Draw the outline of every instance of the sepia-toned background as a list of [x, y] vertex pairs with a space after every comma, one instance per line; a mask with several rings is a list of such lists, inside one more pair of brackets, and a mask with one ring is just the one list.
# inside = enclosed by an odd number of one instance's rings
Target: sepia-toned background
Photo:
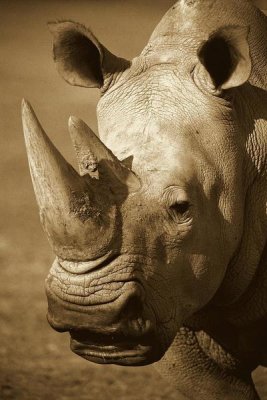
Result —
[[[20, 104], [23, 96], [30, 100], [46, 131], [67, 159], [75, 165], [74, 157], [67, 131], [67, 120], [70, 115], [76, 115], [84, 119], [93, 129], [97, 130], [95, 109], [99, 94], [97, 90], [71, 87], [59, 77], [54, 67], [51, 54], [51, 38], [46, 26], [47, 21], [58, 19], [70, 19], [78, 21], [90, 27], [101, 41], [113, 52], [127, 58], [132, 58], [140, 52], [157, 22], [168, 8], [173, 4], [174, 0], [31, 0], [0, 0], [1, 21], [0, 30], [0, 177], [1, 181], [0, 210], [0, 399], [39, 400], [65, 400], [69, 399], [82, 400], [140, 400], [159, 399], [178, 400], [175, 391], [161, 379], [151, 366], [147, 367], [127, 368], [111, 366], [100, 366], [89, 363], [69, 351], [68, 335], [53, 332], [46, 320], [46, 300], [44, 292], [44, 280], [54, 256], [41, 229], [27, 165], [20, 118]], [[259, 369], [254, 377], [263, 399], [267, 399], [267, 370]], [[258, 1], [262, 8], [267, 8], [266, 0]]]

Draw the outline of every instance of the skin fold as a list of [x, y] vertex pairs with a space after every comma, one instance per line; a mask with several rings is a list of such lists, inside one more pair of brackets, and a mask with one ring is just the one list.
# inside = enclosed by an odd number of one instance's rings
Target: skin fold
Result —
[[46, 136], [28, 103], [23, 104], [23, 121], [30, 167], [35, 192], [40, 209], [41, 221], [57, 257], [47, 277], [48, 319], [54, 329], [71, 332], [71, 349], [89, 361], [127, 365], [143, 365], [158, 361], [155, 367], [188, 399], [249, 400], [258, 398], [250, 373], [259, 365], [267, 366], [267, 304], [266, 243], [267, 221], [267, 150], [267, 80], [267, 21], [265, 16], [247, 0], [227, 0], [225, 8], [220, 0], [180, 0], [170, 9], [156, 28], [141, 55], [130, 61], [111, 54], [85, 26], [71, 21], [50, 23], [54, 44], [54, 58], [58, 71], [68, 83], [89, 88], [98, 87], [102, 93], [97, 109], [100, 139], [79, 119], [72, 117], [69, 123], [70, 132], [79, 163], [80, 175], [65, 161]]

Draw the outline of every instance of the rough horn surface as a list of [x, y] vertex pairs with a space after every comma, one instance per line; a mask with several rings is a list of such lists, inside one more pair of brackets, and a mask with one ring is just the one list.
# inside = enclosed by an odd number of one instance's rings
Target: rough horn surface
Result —
[[128, 187], [129, 192], [138, 190], [140, 183], [138, 179], [130, 169], [123, 165], [111, 151], [103, 143], [95, 134], [81, 119], [71, 116], [69, 120], [69, 131], [76, 151], [80, 174], [84, 175], [89, 173], [92, 177], [97, 178], [99, 177], [99, 168], [101, 170], [101, 166], [105, 168], [105, 172], [114, 174], [117, 179]]
[[92, 259], [95, 253], [99, 254], [101, 248], [104, 252], [112, 235], [109, 228], [113, 225], [109, 217], [110, 208], [105, 193], [101, 193], [101, 188], [91, 187], [95, 184], [89, 176], [81, 177], [65, 159], [55, 147], [44, 131], [28, 102], [22, 101], [22, 118], [27, 152], [33, 185], [40, 212], [40, 216], [43, 227], [48, 236], [49, 241], [55, 253], [60, 257], [66, 259]]

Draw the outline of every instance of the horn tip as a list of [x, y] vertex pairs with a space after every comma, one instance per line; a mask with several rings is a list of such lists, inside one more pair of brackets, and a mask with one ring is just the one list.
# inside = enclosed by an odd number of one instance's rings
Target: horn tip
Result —
[[70, 116], [68, 123], [70, 134], [77, 134], [77, 133], [81, 134], [82, 132], [88, 134], [91, 130], [83, 120], [79, 118], [74, 116]]
[[23, 97], [22, 102], [21, 109], [23, 126], [26, 127], [26, 126], [28, 127], [32, 125], [32, 123], [36, 123], [38, 121], [34, 111], [29, 101], [24, 98]]
[[80, 118], [74, 116], [70, 116], [68, 122], [69, 127], [76, 127], [76, 128], [82, 123], [81, 119], [78, 119]]
[[31, 130], [30, 128], [31, 124], [34, 114], [33, 110], [29, 102], [24, 98], [23, 97], [21, 105], [22, 121], [24, 136], [27, 144], [28, 137], [31, 136]]
[[32, 108], [30, 103], [27, 99], [23, 98], [21, 103], [22, 111], [23, 112], [27, 112], [32, 111]]

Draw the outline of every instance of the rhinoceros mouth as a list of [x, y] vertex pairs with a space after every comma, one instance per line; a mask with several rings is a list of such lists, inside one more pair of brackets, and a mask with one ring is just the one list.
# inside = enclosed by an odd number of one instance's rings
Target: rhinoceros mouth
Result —
[[160, 346], [156, 345], [157, 340], [153, 333], [146, 334], [141, 337], [129, 337], [118, 333], [110, 335], [104, 334], [101, 335], [97, 334], [91, 334], [85, 338], [84, 335], [71, 332], [71, 350], [75, 353], [89, 361], [101, 364], [135, 365], [144, 365], [152, 363], [158, 360], [161, 355], [158, 350]]

